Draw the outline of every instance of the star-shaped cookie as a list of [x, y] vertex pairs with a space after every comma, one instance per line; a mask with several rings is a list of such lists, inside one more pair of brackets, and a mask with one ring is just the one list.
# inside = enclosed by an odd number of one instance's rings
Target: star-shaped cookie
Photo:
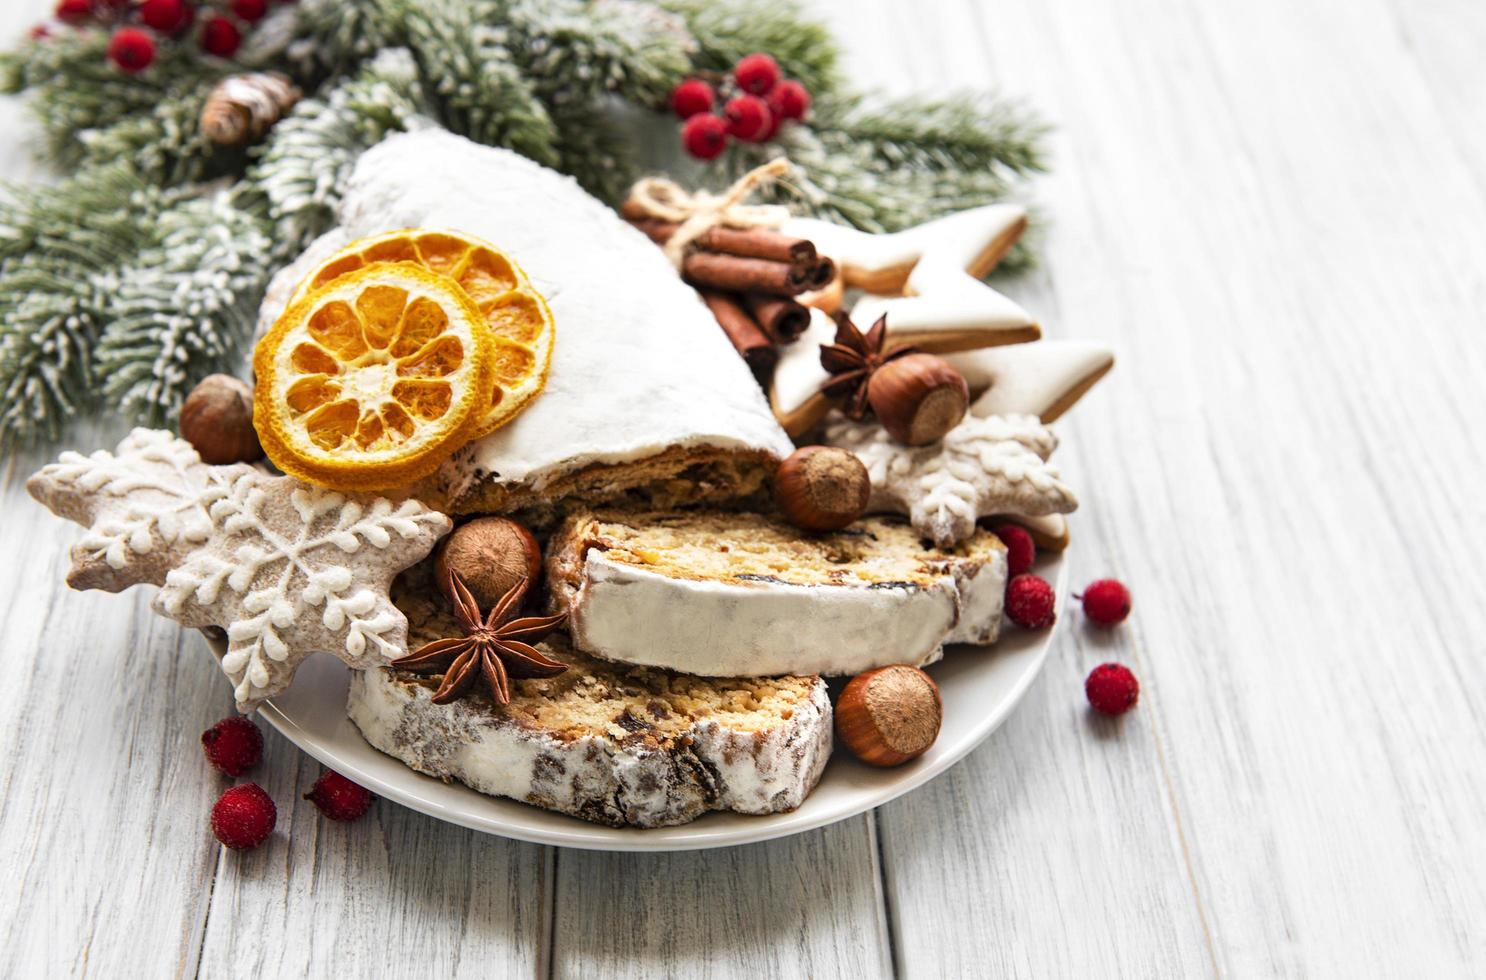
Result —
[[229, 644], [221, 665], [233, 683], [239, 710], [249, 711], [287, 687], [298, 665], [313, 652], [327, 650], [358, 669], [383, 664], [406, 652], [406, 620], [387, 597], [394, 575], [425, 557], [453, 522], [417, 501], [340, 494], [242, 466], [219, 467], [204, 465], [189, 444], [164, 432], [136, 429], [114, 453], [68, 454], [30, 478], [28, 491], [55, 512], [89, 527], [73, 553], [71, 585], [115, 591], [140, 582], [162, 585], [152, 608], [186, 626], [222, 628]]
[[1107, 347], [1093, 342], [1062, 340], [1044, 340], [1039, 342], [950, 354], [945, 357], [964, 377], [972, 395], [971, 414], [982, 417], [994, 415], [1035, 415], [1044, 423], [1050, 423], [1061, 416], [1114, 366], [1114, 354]]
[[[948, 353], [1037, 340], [1040, 326], [1022, 307], [981, 281], [1015, 242], [1027, 225], [1024, 208], [1000, 203], [956, 213], [894, 234], [875, 235], [816, 219], [791, 219], [782, 229], [786, 234], [808, 239], [838, 263], [844, 285], [867, 291], [850, 312], [857, 324], [870, 324], [884, 314], [888, 317], [888, 348], [911, 346], [930, 353]], [[770, 394], [772, 408], [787, 432], [796, 437], [820, 423], [831, 404], [819, 390], [827, 375], [818, 360], [820, 343], [830, 343], [829, 317], [817, 314], [805, 336], [783, 349]]]
[[835, 417], [826, 427], [824, 443], [850, 450], [865, 464], [872, 482], [869, 509], [906, 513], [917, 530], [941, 547], [950, 547], [972, 535], [980, 517], [1011, 514], [1035, 516], [1069, 513], [1078, 507], [1076, 498], [1047, 460], [1057, 445], [1057, 437], [1034, 416], [968, 417], [937, 444], [921, 447], [904, 446], [892, 440], [878, 424]]

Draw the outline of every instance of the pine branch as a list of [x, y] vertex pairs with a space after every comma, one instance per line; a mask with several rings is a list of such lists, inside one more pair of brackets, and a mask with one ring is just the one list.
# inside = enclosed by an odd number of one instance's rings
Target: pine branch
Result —
[[227, 365], [251, 336], [257, 308], [271, 268], [262, 259], [272, 251], [261, 220], [233, 205], [230, 194], [224, 191], [184, 202], [162, 213], [158, 225], [158, 242], [121, 273], [110, 311], [114, 319], [108, 324], [97, 347], [96, 359], [106, 401], [132, 418], [157, 425], [176, 414], [185, 397], [201, 378]]
[[589, 106], [604, 95], [614, 95], [647, 108], [663, 105], [671, 89], [688, 73], [697, 45], [681, 19], [640, 0], [520, 0], [509, 9], [508, 48], [553, 114], [575, 105]]
[[302, 100], [289, 115], [277, 123], [237, 192], [239, 206], [263, 214], [272, 226], [274, 257], [291, 257], [328, 226], [358, 155], [392, 131], [409, 129], [425, 109], [418, 95], [415, 67], [406, 50], [389, 48], [366, 65], [357, 76], [341, 82], [321, 97]]
[[506, 147], [547, 165], [557, 164], [556, 129], [531, 80], [523, 75], [504, 45], [505, 32], [493, 26], [501, 13], [498, 5], [477, 0], [426, 0], [408, 12], [406, 22], [408, 42], [441, 122], [451, 130], [483, 144]]
[[173, 90], [150, 111], [133, 114], [108, 127], [82, 131], [77, 135], [82, 147], [82, 166], [101, 164], [116, 160], [130, 160], [141, 178], [161, 186], [174, 186], [240, 170], [244, 160], [242, 153], [215, 146], [201, 131], [200, 117], [208, 90], [193, 85], [183, 90]]
[[994, 169], [1023, 177], [1046, 170], [1043, 142], [1049, 128], [1017, 104], [984, 94], [960, 93], [943, 99], [903, 98], [868, 105], [864, 103], [835, 107], [828, 102], [817, 108], [812, 128], [835, 130], [851, 140], [870, 142], [875, 153], [887, 164], [952, 171]]
[[57, 185], [16, 191], [0, 210], [0, 446], [56, 437], [69, 419], [94, 401], [92, 347], [106, 321], [120, 270], [150, 243], [156, 216], [175, 199], [141, 182], [125, 163], [91, 169]]
[[659, 0], [659, 5], [683, 17], [700, 47], [695, 63], [697, 69], [726, 73], [741, 57], [754, 52], [768, 52], [778, 61], [785, 76], [801, 81], [815, 98], [825, 98], [840, 88], [839, 50], [827, 27], [807, 16], [797, 0]]
[[179, 92], [209, 87], [230, 69], [226, 62], [204, 58], [192, 44], [163, 45], [155, 63], [145, 72], [134, 76], [119, 71], [107, 60], [108, 35], [100, 29], [78, 29], [23, 43], [18, 49], [0, 56], [0, 90], [9, 93], [29, 93], [28, 108], [42, 126], [47, 158], [62, 169], [72, 169], [87, 156], [83, 133], [115, 126], [133, 117], [150, 115]]
[[325, 78], [337, 78], [354, 72], [360, 64], [374, 57], [379, 51], [401, 46], [405, 43], [404, 22], [408, 5], [407, 0], [300, 0], [295, 10], [297, 17], [292, 27], [294, 40], [285, 46], [285, 59], [292, 75], [306, 86]]
[[584, 189], [597, 198], [617, 206], [640, 175], [631, 134], [613, 107], [596, 103], [589, 105], [573, 105], [561, 109], [555, 120], [559, 130], [557, 148], [559, 156], [557, 169], [574, 177]]
[[733, 178], [771, 156], [784, 151], [800, 167], [792, 179], [768, 190], [765, 195], [778, 202], [791, 204], [799, 211], [876, 232], [902, 229], [950, 212], [994, 202], [1013, 193], [1022, 179], [1043, 168], [1042, 140], [1047, 129], [1016, 107], [964, 96], [940, 100], [906, 99], [864, 108], [856, 101], [825, 100], [808, 125], [787, 127], [780, 135], [777, 147], [739, 146], [725, 158], [727, 173]]

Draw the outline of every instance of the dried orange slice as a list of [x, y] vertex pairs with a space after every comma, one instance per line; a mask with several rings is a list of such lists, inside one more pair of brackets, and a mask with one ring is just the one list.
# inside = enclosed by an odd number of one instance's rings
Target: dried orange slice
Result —
[[343, 275], [295, 299], [255, 349], [255, 424], [268, 457], [282, 470], [307, 481], [342, 490], [374, 490], [406, 486], [431, 473], [449, 454], [468, 441], [484, 414], [494, 357], [486, 321], [467, 293], [448, 278], [415, 266], [377, 264]]
[[543, 389], [551, 359], [555, 333], [551, 310], [522, 269], [494, 245], [456, 231], [407, 229], [358, 240], [320, 264], [300, 285], [296, 298], [352, 272], [376, 263], [409, 263], [449, 277], [458, 282], [483, 315], [493, 342], [493, 368], [486, 407], [470, 438], [482, 437], [513, 418]]

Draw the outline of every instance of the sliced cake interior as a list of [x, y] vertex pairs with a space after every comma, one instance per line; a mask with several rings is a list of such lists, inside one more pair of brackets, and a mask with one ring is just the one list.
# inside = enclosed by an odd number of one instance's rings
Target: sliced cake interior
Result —
[[[686, 822], [710, 810], [767, 813], [796, 808], [817, 782], [831, 749], [831, 710], [824, 683], [817, 677], [788, 676], [764, 679], [705, 679], [662, 670], [627, 667], [583, 656], [557, 634], [538, 648], [571, 668], [554, 678], [513, 680], [511, 703], [499, 707], [482, 691], [441, 706], [430, 699], [441, 678], [384, 668], [354, 675], [347, 712], [370, 743], [418, 771], [447, 780], [458, 780], [485, 794], [509, 797], [607, 825], [662, 826]], [[410, 623], [410, 647], [460, 632], [440, 599], [421, 584], [396, 596]]]
[[837, 532], [810, 534], [769, 515], [715, 511], [662, 512], [605, 510], [572, 514], [557, 531], [548, 549], [547, 568], [553, 606], [569, 613], [572, 637], [577, 648], [610, 659], [706, 675], [847, 674], [890, 663], [924, 664], [938, 658], [944, 642], [991, 643], [998, 635], [1006, 571], [1004, 547], [994, 535], [982, 530], [954, 549], [940, 549], [922, 539], [903, 519], [871, 516]]
[[479, 471], [465, 481], [469, 489], [447, 501], [450, 511], [457, 514], [512, 514], [528, 526], [542, 528], [553, 526], [565, 511], [579, 505], [661, 509], [702, 505], [717, 506], [743, 501], [762, 501], [768, 480], [777, 465], [777, 458], [765, 453], [698, 447], [691, 448], [671, 447], [652, 456], [631, 463], [594, 463], [538, 483], [495, 482]]

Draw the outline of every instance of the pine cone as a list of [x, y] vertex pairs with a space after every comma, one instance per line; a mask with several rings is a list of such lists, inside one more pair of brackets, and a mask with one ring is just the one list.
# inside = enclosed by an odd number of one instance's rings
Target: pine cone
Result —
[[207, 97], [201, 120], [202, 131], [213, 143], [229, 146], [255, 142], [299, 100], [302, 94], [285, 75], [278, 73], [247, 73], [224, 78]]

